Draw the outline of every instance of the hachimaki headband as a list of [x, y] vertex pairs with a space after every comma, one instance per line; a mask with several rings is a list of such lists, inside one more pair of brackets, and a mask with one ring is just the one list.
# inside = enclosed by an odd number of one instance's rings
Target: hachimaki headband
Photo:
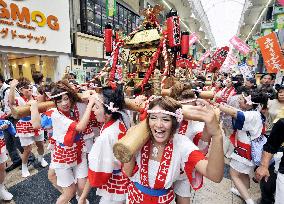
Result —
[[150, 102], [160, 98], [162, 98], [162, 96], [158, 96], [152, 95], [148, 100], [148, 102], [146, 108], [148, 114], [155, 113], [153, 114], [157, 113], [161, 113], [169, 115], [176, 117], [178, 123], [182, 122], [183, 118], [183, 115], [182, 110], [183, 109], [179, 108], [174, 112], [172, 112], [164, 110], [149, 110], [149, 104]]
[[68, 94], [68, 92], [66, 91], [59, 93], [55, 95], [51, 95], [51, 92], [45, 92], [45, 93], [49, 99], [53, 99], [63, 95], [66, 94]]
[[252, 101], [251, 96], [252, 95], [245, 96], [243, 92], [242, 95], [245, 100], [247, 105], [259, 105], [259, 103], [256, 103]]

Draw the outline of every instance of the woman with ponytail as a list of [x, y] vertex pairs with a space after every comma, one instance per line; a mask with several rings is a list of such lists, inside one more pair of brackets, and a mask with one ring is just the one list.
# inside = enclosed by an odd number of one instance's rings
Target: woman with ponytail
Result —
[[62, 188], [62, 194], [57, 200], [56, 204], [66, 204], [74, 197], [76, 192], [80, 196], [85, 184], [88, 172], [86, 155], [84, 145], [84, 141], [81, 133], [85, 130], [89, 122], [90, 116], [95, 100], [95, 95], [90, 95], [88, 103], [85, 107], [84, 113], [81, 118], [79, 114], [78, 107], [84, 105], [81, 100], [71, 87], [67, 81], [58, 81], [52, 89], [49, 96], [51, 100], [53, 100], [56, 106], [55, 108], [50, 109], [40, 116], [38, 109], [38, 105], [36, 101], [31, 101], [31, 122], [34, 128], [39, 128], [41, 127], [46, 128], [48, 127], [53, 129], [53, 139], [55, 140], [54, 149], [51, 156], [51, 165], [55, 172], [57, 179], [57, 185]]
[[118, 84], [117, 88], [113, 89], [109, 87], [105, 87], [102, 89], [102, 93], [97, 95], [93, 110], [98, 122], [103, 123], [99, 137], [97, 137], [90, 152], [88, 157], [89, 163], [88, 181], [79, 202], [81, 204], [85, 203], [87, 197], [91, 187], [97, 187], [96, 194], [101, 196], [100, 204], [121, 204], [125, 202], [126, 198], [128, 179], [121, 173], [121, 163], [114, 157], [113, 150], [114, 144], [126, 134], [127, 128], [130, 125], [126, 115], [122, 110], [124, 103], [124, 95], [122, 86]]

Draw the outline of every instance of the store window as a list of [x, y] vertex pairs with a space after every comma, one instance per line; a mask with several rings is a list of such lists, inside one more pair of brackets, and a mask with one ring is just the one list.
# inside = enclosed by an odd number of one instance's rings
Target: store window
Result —
[[101, 37], [103, 37], [104, 27], [106, 23], [110, 23], [116, 28], [120, 29], [126, 34], [131, 33], [138, 25], [140, 17], [133, 12], [117, 2], [116, 11], [116, 15], [113, 17], [107, 17], [106, 12], [106, 1], [102, 0], [81, 0], [81, 29], [82, 32], [85, 33]]
[[18, 65], [19, 73], [19, 77], [23, 77], [23, 65]]
[[35, 64], [30, 64], [31, 73], [32, 75], [36, 72], [36, 68]]

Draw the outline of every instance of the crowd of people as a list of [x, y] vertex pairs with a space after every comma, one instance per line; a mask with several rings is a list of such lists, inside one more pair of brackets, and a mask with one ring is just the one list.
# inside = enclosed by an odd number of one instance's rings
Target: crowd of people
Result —
[[[28, 166], [36, 161], [44, 168], [49, 165], [48, 178], [52, 184], [61, 194], [56, 203], [61, 204], [68, 203], [75, 196], [80, 204], [89, 203], [87, 198], [92, 187], [96, 188], [96, 194], [101, 196], [100, 204], [121, 204], [125, 203], [136, 204], [140, 203], [189, 204], [193, 191], [202, 187], [204, 177], [216, 183], [222, 182], [224, 168], [224, 156], [230, 159], [230, 175], [235, 187], [229, 189], [232, 193], [240, 197], [248, 204], [256, 204], [249, 192], [251, 178], [259, 184], [261, 192], [260, 204], [279, 203], [284, 199], [284, 157], [280, 163], [273, 155], [283, 151], [280, 146], [284, 141], [284, 113], [284, 83], [275, 85], [273, 74], [263, 74], [258, 85], [255, 78], [245, 78], [241, 75], [231, 75], [224, 73], [214, 73], [211, 84], [205, 86], [206, 78], [199, 73], [183, 82], [174, 78], [169, 88], [170, 92], [167, 96], [163, 95], [155, 96], [151, 84], [147, 84], [141, 89], [132, 88], [133, 83], [109, 82], [107, 87], [98, 77], [86, 84], [78, 84], [74, 75], [66, 75], [62, 80], [48, 84], [44, 83], [42, 73], [36, 71], [33, 75], [33, 82], [24, 77], [6, 80], [0, 75], [0, 93], [2, 105], [0, 132], [0, 200], [13, 200], [13, 195], [4, 187], [5, 173], [21, 167], [22, 178], [30, 177]], [[140, 150], [136, 152], [128, 163], [123, 163], [114, 156], [113, 146], [126, 135], [128, 129], [140, 122], [146, 122], [145, 134], [149, 137]], [[18, 119], [13, 118], [11, 110], [24, 105], [30, 105], [30, 115]], [[140, 108], [139, 112], [126, 109], [125, 99], [132, 98]], [[39, 113], [39, 104], [47, 101], [54, 101], [54, 107]], [[199, 97], [204, 90], [214, 91], [214, 99], [203, 99]], [[46, 151], [50, 151], [51, 163], [47, 163], [43, 156]], [[37, 157], [31, 152], [34, 142], [37, 147]], [[9, 155], [12, 165], [5, 167]], [[43, 145], [48, 141], [48, 149]]]

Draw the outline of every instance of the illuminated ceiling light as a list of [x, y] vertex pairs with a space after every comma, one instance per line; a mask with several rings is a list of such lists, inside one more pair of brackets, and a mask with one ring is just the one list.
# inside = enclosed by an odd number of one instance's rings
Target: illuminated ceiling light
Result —
[[269, 0], [264, 8], [261, 13], [258, 19], [251, 30], [247, 37], [245, 41], [247, 41], [250, 36], [251, 35], [253, 31], [259, 23], [262, 18], [262, 17], [266, 11], [268, 7], [272, 2], [274, 0]]
[[166, 5], [169, 10], [173, 9], [172, 8], [165, 0], [162, 0], [165, 5]]

